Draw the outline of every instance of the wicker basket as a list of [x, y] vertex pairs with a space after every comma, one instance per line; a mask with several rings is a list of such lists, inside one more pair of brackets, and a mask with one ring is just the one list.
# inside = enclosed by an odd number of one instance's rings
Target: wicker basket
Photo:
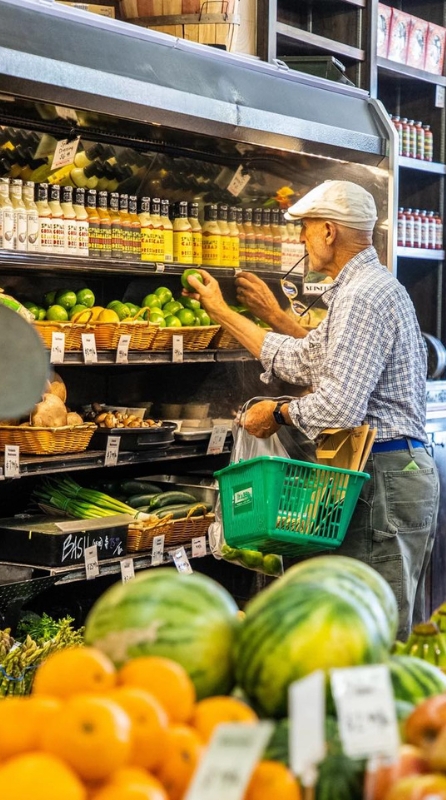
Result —
[[33, 323], [47, 348], [51, 350], [52, 344], [52, 336], [53, 332], [65, 334], [65, 350], [82, 350], [82, 340], [81, 335], [88, 330], [86, 324], [79, 324], [67, 322], [37, 321]]
[[214, 522], [215, 516], [212, 512], [201, 516], [191, 516], [181, 519], [173, 521], [173, 531], [168, 545], [178, 545], [186, 542], [190, 542], [193, 538], [202, 536], [206, 534], [210, 525]]
[[173, 520], [167, 520], [162, 519], [153, 525], [153, 521], [143, 520], [131, 522], [128, 528], [127, 545], [127, 552], [132, 553], [139, 552], [151, 549], [154, 536], [165, 535], [165, 542], [169, 542], [171, 536], [173, 531]]
[[87, 324], [86, 331], [94, 333], [96, 345], [99, 350], [110, 349], [117, 349], [119, 342], [120, 335], [130, 334], [131, 337], [129, 347], [130, 350], [149, 350], [157, 332], [157, 328], [147, 322], [136, 323], [122, 322], [118, 323], [95, 323]]
[[0, 426], [0, 449], [8, 445], [16, 445], [20, 447], [20, 452], [25, 454], [44, 455], [75, 453], [84, 451], [87, 447], [96, 428], [94, 423], [85, 423], [77, 426], [65, 426], [57, 428], [8, 426]]
[[183, 347], [184, 351], [198, 351], [203, 350], [209, 345], [220, 326], [215, 325], [198, 327], [164, 328], [156, 328], [154, 340], [148, 349], [155, 350], [168, 350], [172, 348], [172, 337], [180, 334], [183, 338]]
[[232, 334], [225, 330], [221, 329], [216, 333], [212, 342], [212, 346], [218, 349], [228, 349], [232, 350], [237, 349], [244, 349], [240, 343]]

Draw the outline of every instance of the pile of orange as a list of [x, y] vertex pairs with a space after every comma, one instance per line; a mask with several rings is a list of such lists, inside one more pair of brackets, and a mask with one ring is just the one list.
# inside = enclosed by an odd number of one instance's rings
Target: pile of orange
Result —
[[[6, 796], [19, 800], [143, 800], [182, 800], [197, 766], [216, 725], [223, 722], [254, 723], [258, 718], [249, 706], [234, 697], [212, 697], [197, 702], [193, 684], [182, 667], [169, 659], [154, 657], [136, 658], [117, 670], [105, 655], [92, 647], [74, 647], [56, 652], [37, 669], [32, 696], [7, 698], [0, 701], [0, 785]], [[263, 761], [255, 769], [243, 800], [300, 800], [299, 789], [290, 771], [280, 763]]]

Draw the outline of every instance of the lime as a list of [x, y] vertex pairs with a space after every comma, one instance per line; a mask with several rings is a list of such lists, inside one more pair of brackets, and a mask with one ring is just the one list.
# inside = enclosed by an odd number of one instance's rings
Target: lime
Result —
[[82, 304], [77, 304], [69, 310], [69, 316], [70, 320], [76, 313], [88, 310], [86, 306]]
[[69, 290], [62, 290], [57, 292], [55, 298], [55, 304], [63, 306], [67, 310], [71, 309], [72, 307], [76, 305], [77, 301], [76, 292]]
[[233, 548], [226, 544], [224, 544], [221, 549], [221, 553], [225, 560], [234, 560], [240, 557], [240, 550], [236, 548]]
[[43, 299], [43, 306], [47, 308], [54, 304], [56, 292], [54, 291], [50, 291], [46, 293], [45, 292]]
[[179, 310], [183, 308], [182, 303], [176, 300], [171, 300], [164, 304], [163, 304], [162, 308], [164, 312], [169, 312], [169, 314], [175, 315]]
[[250, 568], [255, 569], [262, 568], [264, 560], [262, 553], [258, 551], [242, 549], [239, 552], [239, 558], [242, 563], [246, 566]]
[[184, 288], [190, 291], [194, 291], [194, 287], [191, 286], [188, 281], [188, 276], [192, 276], [196, 277], [199, 282], [204, 283], [203, 277], [198, 270], [191, 268], [185, 270], [181, 276], [181, 283]]
[[82, 288], [76, 293], [77, 303], [85, 306], [89, 308], [93, 307], [95, 303], [95, 296], [93, 292], [88, 288]]
[[210, 317], [204, 309], [198, 309], [193, 313], [195, 313], [195, 317], [199, 320], [199, 324], [202, 326], [207, 326], [211, 324], [211, 320]]
[[114, 309], [116, 305], [117, 306], [123, 303], [119, 300], [113, 300], [109, 302], [106, 307], [108, 309]]
[[194, 311], [190, 309], [182, 308], [177, 312], [177, 316], [183, 326], [195, 326], [196, 317]]
[[163, 313], [154, 308], [147, 312], [145, 312], [150, 314], [146, 318], [151, 322], [158, 325], [160, 327], [166, 327], [166, 323]]
[[124, 305], [128, 307], [130, 311], [131, 316], [135, 316], [140, 309], [141, 308], [137, 305], [133, 303], [129, 302], [125, 302]]
[[155, 294], [161, 301], [161, 305], [164, 305], [172, 299], [173, 295], [170, 289], [166, 287], [162, 286], [155, 289]]
[[188, 308], [194, 310], [200, 309], [201, 307], [200, 301], [194, 298], [187, 296], [182, 296], [181, 301], [183, 305], [183, 307]]
[[182, 323], [178, 317], [174, 315], [170, 315], [165, 319], [166, 327], [182, 327]]
[[45, 319], [46, 317], [46, 311], [44, 308], [40, 307], [38, 309], [38, 320], [40, 321]]
[[28, 309], [33, 315], [35, 320], [39, 320], [39, 308], [35, 303], [28, 301], [24, 303], [23, 302], [24, 307]]
[[131, 314], [130, 310], [127, 305], [126, 306], [124, 303], [115, 304], [112, 309], [118, 316], [120, 321], [124, 320], [129, 317], [131, 316]]
[[54, 304], [47, 309], [46, 316], [47, 320], [56, 321], [68, 321], [68, 313], [66, 309], [62, 306], [58, 304]]
[[266, 574], [271, 575], [278, 576], [282, 574], [283, 570], [283, 566], [281, 557], [277, 555], [273, 554], [266, 554], [263, 559], [263, 569]]
[[156, 294], [152, 293], [144, 297], [141, 303], [141, 307], [156, 307], [161, 308], [162, 304], [161, 299]]

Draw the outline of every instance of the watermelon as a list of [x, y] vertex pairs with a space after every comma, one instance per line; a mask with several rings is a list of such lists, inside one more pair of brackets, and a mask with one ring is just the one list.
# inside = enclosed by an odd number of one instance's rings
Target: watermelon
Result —
[[236, 641], [236, 679], [259, 713], [274, 717], [285, 715], [287, 710], [287, 694], [289, 684], [318, 669], [328, 669], [380, 662], [388, 656], [388, 646], [384, 641], [377, 621], [380, 615], [379, 601], [373, 592], [363, 583], [361, 603], [349, 587], [337, 586], [330, 579], [326, 586], [320, 574], [318, 581], [279, 579], [250, 601], [246, 607], [246, 614]]
[[214, 580], [198, 573], [183, 575], [170, 567], [142, 572], [129, 582], [113, 584], [94, 604], [86, 619], [85, 641], [106, 653], [118, 668], [130, 659], [144, 655], [156, 655], [173, 659], [184, 667], [194, 683], [199, 699], [216, 694], [226, 694], [233, 687], [233, 647], [235, 634], [240, 623], [236, 603], [226, 590]]
[[415, 705], [429, 697], [446, 692], [446, 675], [437, 667], [422, 659], [416, 657], [393, 655], [388, 661], [395, 699]]

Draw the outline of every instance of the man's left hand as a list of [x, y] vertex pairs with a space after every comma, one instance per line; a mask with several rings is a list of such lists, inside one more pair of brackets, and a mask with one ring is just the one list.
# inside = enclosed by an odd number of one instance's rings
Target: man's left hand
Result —
[[258, 438], [268, 438], [274, 433], [278, 431], [280, 426], [276, 422], [273, 416], [273, 412], [276, 406], [276, 401], [264, 400], [255, 404], [242, 414], [241, 420], [239, 422], [249, 434], [256, 436]]

